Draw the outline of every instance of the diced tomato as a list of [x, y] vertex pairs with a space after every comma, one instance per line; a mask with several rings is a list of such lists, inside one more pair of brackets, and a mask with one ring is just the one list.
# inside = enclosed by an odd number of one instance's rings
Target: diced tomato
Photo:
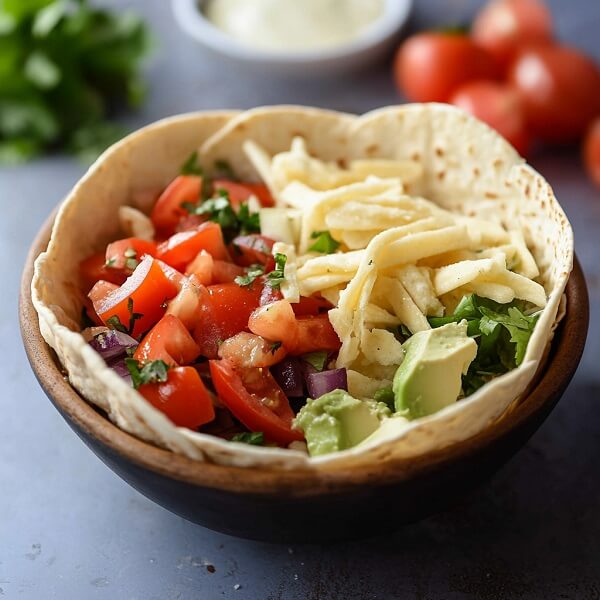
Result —
[[200, 426], [211, 421], [216, 417], [210, 395], [196, 370], [192, 367], [176, 367], [169, 369], [167, 382], [161, 383], [154, 383], [142, 385], [138, 390], [147, 401], [167, 416], [176, 426], [196, 429]]
[[239, 420], [251, 431], [264, 432], [265, 438], [282, 446], [286, 446], [293, 441], [305, 439], [302, 432], [291, 428], [294, 414], [284, 393], [278, 385], [268, 369], [259, 368], [249, 369], [235, 369], [229, 361], [222, 359], [217, 361], [211, 359], [210, 364], [211, 374], [215, 388], [221, 400], [233, 414]]
[[181, 205], [186, 202], [196, 203], [200, 198], [202, 183], [202, 178], [194, 175], [182, 175], [175, 178], [167, 187], [159, 197], [154, 206], [151, 215], [151, 219], [157, 230], [169, 236], [175, 229], [180, 219], [189, 213]]
[[178, 290], [181, 290], [183, 283], [186, 278], [181, 272], [160, 260], [156, 259], [156, 262], [160, 267], [163, 271], [166, 277], [175, 285]]
[[290, 354], [299, 355], [316, 351], [338, 351], [341, 346], [341, 342], [329, 320], [327, 313], [314, 316], [306, 316], [298, 317], [297, 321], [298, 325], [298, 340], [294, 349], [290, 350]]
[[203, 286], [199, 286], [198, 294], [199, 300], [196, 325], [193, 331], [194, 338], [200, 349], [202, 355], [209, 358], [217, 358], [219, 345], [224, 339], [217, 321], [215, 312], [211, 296], [207, 288]]
[[256, 335], [269, 340], [281, 342], [285, 348], [293, 350], [296, 347], [298, 339], [298, 324], [290, 303], [286, 300], [279, 300], [267, 305], [259, 307], [253, 311], [249, 318], [248, 325], [249, 329]]
[[[186, 270], [186, 274], [191, 274], [195, 275], [201, 285], [210, 285], [213, 281], [213, 274], [214, 262], [215, 262], [210, 254], [204, 250], [201, 250], [194, 260], [188, 264]], [[224, 263], [228, 265], [232, 263]]]
[[106, 267], [106, 260], [104, 251], [93, 255], [82, 261], [79, 267], [81, 275], [87, 289], [91, 288], [97, 281], [102, 280], [109, 281], [114, 284], [121, 285], [125, 280], [127, 276], [125, 274]]
[[240, 183], [222, 179], [216, 179], [213, 183], [214, 191], [222, 189], [228, 192], [230, 202], [233, 208], [238, 208], [240, 204], [247, 201], [251, 195], [255, 195], [262, 207], [271, 207], [275, 206], [274, 200], [268, 188], [263, 184], [246, 182]]
[[211, 222], [205, 222], [195, 230], [177, 233], [157, 247], [157, 257], [176, 269], [185, 270], [186, 266], [203, 250], [207, 251], [214, 259], [227, 260], [229, 256], [224, 243], [221, 229], [218, 224]]
[[219, 357], [230, 360], [233, 365], [237, 367], [251, 368], [258, 367], [269, 367], [283, 360], [287, 353], [281, 342], [272, 342], [252, 333], [241, 332], [222, 342], [218, 350]]
[[217, 260], [213, 261], [212, 280], [212, 284], [227, 283], [234, 282], [236, 277], [243, 276], [245, 272], [243, 267], [227, 261]]
[[281, 300], [283, 296], [280, 290], [272, 287], [268, 285], [264, 285], [261, 293], [260, 300], [260, 306], [264, 306], [276, 301]]
[[106, 260], [107, 270], [120, 271], [127, 277], [131, 274], [144, 255], [156, 256], [156, 245], [152, 242], [132, 237], [118, 240], [108, 244], [106, 251]]
[[94, 285], [88, 293], [88, 297], [94, 305], [100, 302], [110, 293], [118, 289], [120, 287], [108, 281], [102, 280], [98, 280]]
[[274, 260], [272, 256], [272, 248], [275, 241], [259, 234], [248, 234], [250, 235], [239, 236], [234, 239], [231, 244], [231, 255], [235, 263], [244, 266], [249, 266], [255, 264], [267, 265], [271, 261], [273, 261], [270, 269], [264, 268], [267, 272], [273, 269], [274, 265]]
[[143, 339], [135, 351], [134, 358], [143, 364], [156, 360], [162, 360], [170, 366], [178, 366], [191, 362], [200, 355], [200, 350], [181, 320], [172, 314], [166, 314], [151, 330]]
[[322, 311], [331, 309], [333, 307], [328, 301], [321, 297], [315, 296], [305, 297], [301, 296], [299, 302], [290, 304], [296, 316], [302, 316], [317, 315]]
[[196, 327], [201, 300], [201, 284], [194, 274], [188, 278], [184, 278], [181, 288], [175, 297], [168, 302], [166, 314], [173, 315], [182, 321], [186, 328], [192, 331]]
[[180, 232], [194, 230], [198, 228], [198, 226], [207, 221], [207, 219], [205, 215], [188, 214], [179, 221], [175, 229], [175, 232]]
[[109, 319], [116, 316], [124, 326], [128, 328], [133, 312], [142, 315], [133, 322], [132, 335], [137, 337], [152, 327], [163, 315], [166, 309], [166, 301], [173, 297], [177, 292], [176, 286], [168, 279], [159, 265], [152, 257], [146, 256], [141, 262], [133, 273], [121, 287], [109, 293], [103, 298], [94, 303], [95, 310], [105, 324], [110, 325]]

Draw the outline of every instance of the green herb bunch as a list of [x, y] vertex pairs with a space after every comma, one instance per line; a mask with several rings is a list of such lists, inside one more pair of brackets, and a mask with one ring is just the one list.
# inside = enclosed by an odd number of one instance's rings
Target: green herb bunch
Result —
[[124, 134], [123, 128], [106, 120], [122, 103], [134, 108], [140, 105], [146, 93], [138, 71], [141, 61], [149, 49], [149, 35], [143, 22], [131, 12], [117, 13], [91, 7], [87, 0], [0, 0], [0, 163], [22, 162], [51, 149], [67, 149], [85, 160], [92, 160], [106, 147]]

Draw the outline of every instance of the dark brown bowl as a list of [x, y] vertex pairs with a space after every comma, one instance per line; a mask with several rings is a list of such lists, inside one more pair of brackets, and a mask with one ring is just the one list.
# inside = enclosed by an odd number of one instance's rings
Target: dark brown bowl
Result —
[[99, 411], [86, 402], [66, 381], [54, 354], [40, 334], [37, 315], [32, 304], [30, 288], [34, 260], [48, 243], [51, 218], [39, 233], [31, 248], [23, 273], [20, 297], [20, 323], [25, 348], [34, 373], [48, 397], [69, 425], [103, 462], [141, 493], [180, 516], [211, 529], [242, 537], [273, 541], [320, 541], [368, 536], [388, 531], [442, 509], [488, 478], [526, 442], [553, 409], [575, 372], [582, 354], [588, 329], [589, 308], [585, 281], [577, 259], [567, 286], [567, 312], [557, 331], [544, 369], [526, 396], [510, 413], [467, 440], [417, 458], [324, 473], [229, 467], [198, 462], [144, 442], [116, 427]]

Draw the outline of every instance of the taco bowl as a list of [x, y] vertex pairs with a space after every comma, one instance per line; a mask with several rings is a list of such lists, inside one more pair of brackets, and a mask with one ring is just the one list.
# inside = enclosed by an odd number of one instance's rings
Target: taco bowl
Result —
[[[36, 261], [31, 298], [38, 313], [42, 337], [55, 350], [72, 386], [129, 434], [192, 460], [226, 468], [277, 471], [281, 477], [343, 477], [352, 472], [412, 461], [461, 445], [516, 413], [534, 384], [535, 375], [542, 376], [554, 333], [565, 312], [564, 290], [574, 261], [572, 231], [548, 184], [518, 157], [510, 145], [483, 124], [454, 109], [440, 105], [412, 105], [378, 110], [361, 117], [301, 107], [273, 107], [238, 113], [200, 113], [166, 120], [141, 130], [109, 149], [80, 181], [59, 209], [47, 250]], [[369, 401], [374, 385], [391, 384], [390, 361], [381, 348], [366, 343], [376, 334], [390, 352], [407, 356], [410, 338], [432, 338], [446, 316], [461, 311], [460, 294], [487, 295], [480, 313], [489, 319], [491, 298], [511, 292], [521, 320], [531, 322], [520, 356], [507, 370], [488, 376], [466, 393], [464, 374], [460, 396], [427, 412], [410, 414], [410, 405], [390, 419], [388, 410], [376, 435], [339, 451], [315, 452], [307, 428], [303, 427], [313, 457], [296, 449], [235, 443], [193, 427], [178, 426], [113, 371], [81, 335], [80, 314], [86, 295], [77, 276], [80, 260], [119, 237], [119, 207], [132, 205], [146, 213], [193, 150], [204, 166], [226, 160], [241, 180], [265, 182], [276, 203], [309, 199], [315, 207], [335, 207], [324, 215], [328, 223], [347, 223], [353, 206], [371, 193], [378, 210], [360, 205], [358, 221], [373, 220], [348, 226], [352, 231], [331, 229], [334, 251], [316, 257], [304, 223], [320, 215], [315, 208], [300, 209], [303, 232], [289, 255], [298, 250], [298, 283], [302, 298], [317, 289], [317, 297], [331, 303], [326, 314], [340, 340], [325, 369], [344, 371], [351, 394]], [[436, 307], [418, 314], [407, 293], [413, 317], [393, 322], [406, 307], [389, 306], [386, 294], [365, 293], [366, 284], [403, 276], [411, 255], [410, 273], [426, 273], [437, 296], [429, 303]], [[381, 327], [346, 325], [363, 312], [358, 299], [365, 297], [371, 308], [383, 296], [377, 319], [387, 310], [384, 322], [406, 329], [393, 335]], [[277, 280], [280, 303], [286, 303], [291, 283], [287, 265]], [[325, 278], [316, 268], [326, 262], [328, 275], [341, 261], [345, 275], [315, 288]], [[438, 237], [443, 245], [452, 233], [454, 246], [423, 253], [424, 241]], [[259, 272], [261, 282], [278, 275], [279, 265]], [[405, 220], [381, 226], [381, 213]], [[132, 271], [152, 262], [154, 258], [135, 259]], [[507, 253], [522, 252], [509, 270]], [[212, 358], [224, 360], [225, 342]], [[161, 257], [174, 258], [168, 241]], [[401, 172], [403, 182], [380, 174]], [[565, 386], [579, 357], [564, 373]], [[374, 262], [376, 275], [360, 275]], [[451, 283], [455, 275], [468, 283], [461, 287]], [[133, 319], [129, 333], [141, 338]], [[248, 285], [249, 267], [245, 267], [242, 285]], [[404, 262], [388, 247], [402, 249]], [[377, 171], [357, 177], [358, 168]], [[513, 250], [514, 231], [522, 250]], [[324, 178], [338, 182], [322, 184]]]

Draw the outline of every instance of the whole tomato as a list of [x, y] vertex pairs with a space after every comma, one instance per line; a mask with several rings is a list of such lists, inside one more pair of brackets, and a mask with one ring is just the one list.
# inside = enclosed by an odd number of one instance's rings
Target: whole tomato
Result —
[[570, 142], [580, 138], [591, 121], [600, 114], [600, 73], [595, 63], [588, 57], [577, 50], [564, 46], [552, 46], [545, 45], [531, 47], [521, 50], [510, 68], [508, 77], [509, 81], [518, 91], [524, 102], [528, 125], [540, 139], [550, 142]]
[[498, 69], [494, 60], [487, 51], [476, 44], [468, 36], [460, 34], [435, 32], [426, 32], [409, 37], [400, 47], [397, 52], [394, 65], [394, 75], [397, 86], [409, 100], [419, 102], [446, 102], [457, 87], [466, 82], [476, 79], [495, 79], [498, 75]]

